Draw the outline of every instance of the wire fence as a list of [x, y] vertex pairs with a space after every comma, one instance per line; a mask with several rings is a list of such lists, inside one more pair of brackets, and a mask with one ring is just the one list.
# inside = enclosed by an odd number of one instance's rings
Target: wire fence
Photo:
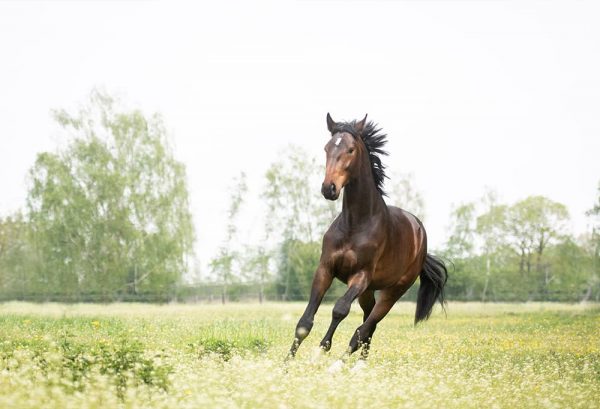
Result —
[[[161, 292], [115, 293], [83, 292], [68, 294], [57, 292], [0, 292], [0, 302], [17, 301], [36, 302], [91, 303], [134, 302], [145, 303], [218, 303], [241, 302], [267, 302], [304, 301], [308, 300], [309, 294], [297, 294], [292, 297], [287, 295], [274, 283], [261, 284], [257, 283], [237, 283], [225, 285], [212, 283], [194, 285], [180, 286]], [[458, 294], [448, 293], [445, 298], [449, 301], [524, 302], [538, 301], [561, 302], [580, 302], [585, 301], [600, 302], [600, 289], [592, 292], [580, 291], [555, 291], [520, 293], [491, 291], [484, 295], [475, 292]], [[324, 298], [324, 302], [332, 302], [344, 294], [345, 288], [342, 284], [331, 288]], [[410, 288], [400, 301], [416, 301], [418, 290], [418, 284]]]

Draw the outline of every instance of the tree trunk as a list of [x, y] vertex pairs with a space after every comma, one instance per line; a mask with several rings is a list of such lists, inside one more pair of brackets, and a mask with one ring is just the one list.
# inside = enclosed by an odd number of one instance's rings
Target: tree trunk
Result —
[[549, 285], [553, 278], [553, 277], [550, 276], [549, 271], [549, 267], [547, 264], [544, 269], [544, 301], [548, 300], [549, 292]]
[[259, 303], [261, 304], [263, 303], [264, 295], [264, 280], [261, 273], [261, 276], [259, 290]]
[[490, 259], [488, 254], [486, 261], [486, 277], [484, 287], [482, 292], [482, 296], [481, 301], [485, 303], [486, 297], [486, 295], [489, 282], [490, 272]]
[[580, 303], [587, 303], [591, 297], [593, 285], [591, 280], [587, 288], [586, 292], [583, 297], [580, 301]]
[[285, 288], [283, 296], [283, 301], [287, 301], [288, 300], [290, 281], [290, 272], [288, 267], [288, 271], [286, 275], [286, 281]]
[[521, 254], [519, 267], [519, 271], [522, 276], [524, 275], [525, 257], [525, 253], [523, 248], [521, 248]]
[[134, 274], [133, 289], [133, 293], [136, 294], [137, 294], [137, 263], [135, 263], [134, 266]]

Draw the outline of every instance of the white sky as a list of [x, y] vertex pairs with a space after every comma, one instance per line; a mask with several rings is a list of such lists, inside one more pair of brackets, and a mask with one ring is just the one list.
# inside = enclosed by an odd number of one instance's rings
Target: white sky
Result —
[[[322, 148], [328, 138], [324, 116], [329, 111], [335, 119], [352, 119], [368, 113], [389, 135], [387, 166], [394, 172], [413, 172], [426, 201], [428, 231], [433, 248], [443, 243], [451, 205], [481, 197], [487, 185], [497, 190], [502, 201], [511, 202], [537, 193], [568, 205], [576, 234], [586, 230], [584, 212], [594, 203], [600, 170], [600, 2], [453, 1], [305, 1], [181, 3], [169, 2], [0, 2], [0, 214], [6, 214], [25, 205], [26, 175], [38, 152], [55, 149], [59, 130], [50, 117], [51, 108], [73, 109], [83, 102], [94, 86], [100, 86], [148, 112], [161, 111], [172, 135], [177, 158], [186, 164], [198, 237], [197, 252], [204, 266], [224, 236], [228, 186], [240, 171], [246, 171], [250, 181], [249, 212], [254, 211], [265, 170], [282, 148], [293, 141], [324, 160]], [[259, 217], [242, 227], [247, 237], [260, 228]]]

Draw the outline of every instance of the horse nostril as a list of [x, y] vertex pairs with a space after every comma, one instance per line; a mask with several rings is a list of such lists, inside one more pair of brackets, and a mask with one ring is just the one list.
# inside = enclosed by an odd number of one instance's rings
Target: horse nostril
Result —
[[321, 188], [321, 192], [324, 197], [328, 199], [333, 200], [337, 198], [336, 193], [337, 189], [335, 183], [326, 184], [324, 181]]

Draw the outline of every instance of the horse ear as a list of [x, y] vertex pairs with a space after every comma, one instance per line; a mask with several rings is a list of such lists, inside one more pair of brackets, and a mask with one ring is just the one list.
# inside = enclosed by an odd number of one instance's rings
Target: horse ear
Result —
[[367, 116], [367, 114], [365, 114], [365, 117], [360, 121], [355, 124], [355, 129], [359, 134], [362, 133], [363, 130], [366, 122]]
[[331, 117], [329, 113], [327, 113], [327, 118], [326, 116], [328, 130], [329, 130], [332, 134], [334, 129], [337, 124], [336, 123]]

